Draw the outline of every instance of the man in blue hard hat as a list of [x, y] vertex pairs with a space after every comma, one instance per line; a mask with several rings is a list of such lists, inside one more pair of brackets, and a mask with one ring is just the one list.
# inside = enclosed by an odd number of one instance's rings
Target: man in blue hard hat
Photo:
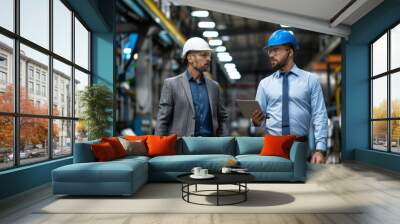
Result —
[[252, 116], [253, 125], [265, 127], [267, 133], [273, 135], [296, 135], [298, 141], [307, 141], [309, 132], [312, 125], [314, 132], [316, 150], [312, 149], [310, 156], [310, 162], [315, 163], [324, 163], [328, 132], [328, 119], [321, 86], [316, 75], [298, 68], [294, 61], [295, 52], [299, 49], [298, 43], [292, 31], [281, 29], [276, 31], [271, 35], [266, 44], [265, 49], [271, 63], [272, 68], [276, 71], [271, 75], [263, 79], [259, 84], [256, 95], [256, 99], [259, 103], [262, 111], [256, 110]]

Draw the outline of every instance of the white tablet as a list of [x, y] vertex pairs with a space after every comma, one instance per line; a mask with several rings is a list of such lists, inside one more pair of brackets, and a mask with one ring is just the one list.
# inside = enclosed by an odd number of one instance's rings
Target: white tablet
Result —
[[262, 112], [261, 108], [258, 102], [259, 101], [253, 100], [243, 100], [237, 99], [236, 101], [240, 112], [247, 118], [251, 118], [254, 111], [258, 109], [258, 110]]

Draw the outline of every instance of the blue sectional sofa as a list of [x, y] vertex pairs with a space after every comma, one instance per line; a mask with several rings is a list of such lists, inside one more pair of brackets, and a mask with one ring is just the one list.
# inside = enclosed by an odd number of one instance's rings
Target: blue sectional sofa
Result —
[[116, 160], [104, 162], [96, 162], [89, 145], [99, 142], [95, 141], [75, 144], [73, 164], [60, 167], [52, 171], [52, 185], [54, 194], [83, 195], [132, 195], [146, 182], [175, 181], [178, 175], [189, 172], [194, 167], [199, 166], [208, 169], [212, 172], [217, 172], [226, 165], [228, 160], [235, 159], [242, 168], [247, 168], [249, 172], [256, 177], [256, 181], [265, 182], [285, 181], [290, 182], [304, 182], [306, 178], [306, 151], [304, 143], [296, 142], [292, 145], [290, 153], [290, 160], [280, 157], [258, 155], [263, 145], [263, 137], [183, 137], [177, 141], [177, 155], [152, 157], [140, 156], [129, 156]]

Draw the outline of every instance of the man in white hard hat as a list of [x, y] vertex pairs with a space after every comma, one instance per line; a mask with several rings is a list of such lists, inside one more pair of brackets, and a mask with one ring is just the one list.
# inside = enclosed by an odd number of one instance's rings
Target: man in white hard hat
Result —
[[183, 47], [182, 57], [187, 67], [185, 72], [177, 76], [165, 79], [161, 94], [155, 134], [160, 135], [169, 135], [176, 134], [179, 136], [223, 136], [227, 135], [227, 124], [228, 116], [226, 111], [220, 86], [217, 82], [204, 76], [204, 72], [208, 71], [210, 66], [212, 50], [204, 39], [198, 37], [194, 37], [187, 40]]

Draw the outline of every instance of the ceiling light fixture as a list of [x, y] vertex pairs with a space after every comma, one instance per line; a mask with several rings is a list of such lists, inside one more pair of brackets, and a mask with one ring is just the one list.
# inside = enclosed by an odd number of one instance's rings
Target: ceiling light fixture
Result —
[[204, 31], [203, 34], [204, 37], [213, 38], [218, 37], [219, 33], [216, 31]]
[[226, 63], [224, 66], [226, 70], [231, 69], [236, 69], [236, 65], [233, 63]]
[[215, 27], [215, 23], [214, 22], [210, 22], [202, 21], [198, 23], [198, 27], [201, 28], [209, 28], [211, 29]]
[[192, 11], [191, 14], [192, 17], [200, 17], [202, 18], [207, 17], [209, 16], [209, 12], [204, 10], [195, 10], [197, 11]]
[[228, 72], [228, 77], [229, 75], [230, 79], [235, 80], [237, 80], [241, 78], [241, 74], [237, 71], [235, 72]]
[[218, 52], [225, 52], [226, 51], [226, 47], [224, 46], [219, 46], [215, 48], [215, 51]]
[[222, 45], [222, 40], [218, 39], [211, 39], [213, 40], [209, 40], [209, 45], [212, 46], [218, 46]]

